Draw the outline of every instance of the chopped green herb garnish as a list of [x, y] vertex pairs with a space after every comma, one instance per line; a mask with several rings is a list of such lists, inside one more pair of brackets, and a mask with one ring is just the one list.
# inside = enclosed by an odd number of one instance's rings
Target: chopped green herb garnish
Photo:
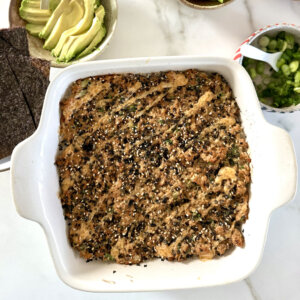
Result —
[[104, 259], [108, 261], [114, 261], [115, 260], [113, 256], [111, 254], [107, 253], [104, 255]]
[[89, 80], [87, 79], [85, 79], [81, 81], [81, 86], [82, 88], [86, 88], [89, 83]]
[[269, 37], [265, 36], [264, 36], [260, 38], [259, 42], [259, 46], [262, 47], [267, 47], [269, 45], [270, 39]]
[[265, 35], [260, 38], [258, 42], [260, 49], [269, 53], [279, 52], [283, 52], [276, 64], [279, 70], [278, 73], [274, 71], [264, 63], [252, 59], [244, 58], [243, 65], [246, 69], [253, 80], [260, 101], [272, 107], [280, 108], [300, 104], [300, 47], [292, 34], [283, 31], [272, 37]]
[[172, 140], [168, 139], [164, 141], [166, 142], [164, 143], [167, 143], [171, 145], [173, 144]]
[[105, 108], [103, 107], [99, 107], [96, 109], [100, 112], [105, 112]]
[[198, 211], [194, 211], [192, 216], [193, 218], [193, 220], [201, 220], [201, 215]]
[[238, 147], [235, 145], [234, 145], [228, 150], [227, 155], [227, 156], [229, 159], [238, 158], [240, 154], [239, 151]]
[[135, 105], [132, 105], [125, 107], [125, 110], [129, 112], [135, 112], [137, 110], [137, 106]]

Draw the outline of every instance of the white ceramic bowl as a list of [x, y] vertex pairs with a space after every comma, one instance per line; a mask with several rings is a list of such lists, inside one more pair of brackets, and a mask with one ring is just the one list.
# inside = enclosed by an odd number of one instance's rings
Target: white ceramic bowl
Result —
[[[39, 223], [44, 229], [58, 274], [63, 281], [73, 287], [81, 290], [99, 292], [136, 291], [163, 290], [202, 287], [231, 283], [246, 277], [255, 269], [260, 260], [264, 247], [271, 211], [292, 199], [296, 191], [297, 169], [293, 145], [289, 136], [285, 131], [266, 122], [262, 114], [253, 84], [246, 71], [237, 63], [227, 59], [219, 58], [179, 57], [162, 57], [160, 58], [144, 58], [101, 61], [75, 65], [65, 69], [51, 82], [47, 92], [39, 127], [35, 133], [16, 147], [12, 155], [11, 182], [13, 196], [18, 213], [26, 218]], [[252, 162], [252, 177], [249, 218], [244, 227], [245, 240], [246, 244], [244, 248], [237, 248], [229, 255], [205, 262], [195, 259], [184, 262], [163, 262], [158, 259], [145, 262], [146, 266], [130, 266], [105, 263], [99, 261], [87, 263], [74, 252], [68, 242], [63, 212], [58, 195], [59, 187], [57, 171], [54, 164], [59, 138], [59, 103], [70, 84], [80, 78], [102, 74], [131, 72], [140, 73], [184, 69], [195, 68], [210, 72], [220, 72], [226, 79], [232, 88], [241, 112], [242, 121], [249, 145]]]
[[[285, 31], [294, 35], [297, 42], [300, 43], [300, 26], [293, 24], [282, 23], [278, 23], [274, 25], [269, 25], [265, 27], [258, 30], [245, 40], [241, 45], [245, 44], [249, 44], [258, 47], [258, 41], [260, 37], [266, 34], [272, 37], [281, 31]], [[300, 104], [282, 108], [275, 108], [260, 102], [262, 109], [267, 111], [274, 112], [284, 113], [289, 112], [289, 113], [300, 110]], [[234, 59], [235, 60], [242, 65], [244, 56], [240, 52], [240, 46], [236, 52]]]

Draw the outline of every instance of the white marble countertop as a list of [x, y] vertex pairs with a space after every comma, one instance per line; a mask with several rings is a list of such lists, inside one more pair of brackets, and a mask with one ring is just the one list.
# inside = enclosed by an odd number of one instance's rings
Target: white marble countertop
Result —
[[[298, 193], [294, 201], [275, 211], [271, 216], [269, 232], [263, 257], [259, 266], [249, 278], [241, 282], [219, 287], [190, 290], [149, 293], [114, 294], [94, 294], [81, 292], [70, 288], [60, 281], [55, 271], [44, 234], [39, 225], [21, 218], [16, 212], [10, 189], [10, 171], [0, 173], [0, 299], [143, 299], [213, 299], [232, 300], [236, 299], [277, 300], [300, 300], [300, 194]], [[208, 56], [220, 56], [232, 58], [236, 49], [242, 41], [254, 31], [262, 26], [279, 22], [300, 23], [300, 1], [284, 0], [236, 0], [231, 4], [221, 9], [210, 11], [198, 11], [183, 6], [176, 0], [119, 0], [119, 16], [117, 29], [109, 49], [102, 55], [101, 59], [128, 57], [171, 55], [189, 55], [196, 54]], [[286, 115], [263, 113], [268, 121], [289, 131], [293, 139], [298, 157], [300, 158], [300, 112]], [[0, 27], [8, 27], [8, 0], [0, 0]]]

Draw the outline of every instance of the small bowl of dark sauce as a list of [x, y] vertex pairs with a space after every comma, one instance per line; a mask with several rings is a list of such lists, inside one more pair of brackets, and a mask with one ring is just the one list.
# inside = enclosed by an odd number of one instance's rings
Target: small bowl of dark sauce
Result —
[[180, 0], [182, 3], [190, 7], [198, 9], [213, 9], [222, 7], [234, 1], [235, 0]]

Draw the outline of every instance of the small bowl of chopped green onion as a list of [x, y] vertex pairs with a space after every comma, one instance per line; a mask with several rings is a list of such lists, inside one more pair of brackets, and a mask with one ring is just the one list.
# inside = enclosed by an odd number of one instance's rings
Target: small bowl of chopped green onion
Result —
[[240, 53], [240, 49], [237, 50], [236, 55], [234, 59], [245, 67], [253, 81], [259, 99], [263, 108], [269, 111], [282, 112], [292, 112], [300, 109], [300, 27], [295, 25], [283, 24], [276, 24], [259, 30], [250, 36], [244, 43], [250, 44], [268, 53], [283, 52], [277, 62], [278, 72], [274, 71], [267, 63], [245, 57]]
[[190, 7], [198, 9], [213, 9], [222, 7], [232, 2], [234, 0], [180, 0], [182, 3]]

